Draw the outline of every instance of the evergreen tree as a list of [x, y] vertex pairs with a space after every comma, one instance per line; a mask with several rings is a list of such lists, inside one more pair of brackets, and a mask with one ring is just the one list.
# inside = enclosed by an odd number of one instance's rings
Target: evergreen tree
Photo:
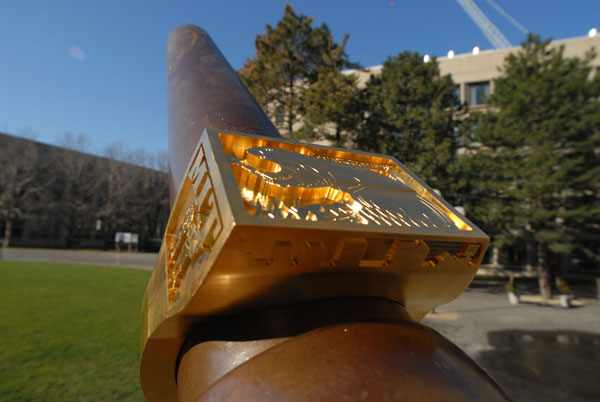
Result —
[[[325, 23], [318, 27], [313, 27], [313, 19], [303, 14], [297, 15], [290, 4], [286, 4], [283, 17], [275, 27], [266, 25], [266, 34], [258, 36], [255, 42], [256, 51], [253, 59], [247, 61], [240, 73], [242, 79], [276, 125], [282, 128], [287, 135], [294, 138], [298, 128], [309, 124], [310, 128], [314, 128], [321, 117], [313, 113], [314, 123], [306, 120], [307, 106], [311, 104], [307, 99], [307, 91], [321, 78], [339, 77], [338, 73], [343, 67], [351, 66], [345, 53], [346, 35], [340, 45], [334, 43], [330, 30]], [[312, 101], [319, 89], [313, 88], [311, 99]], [[306, 127], [302, 133], [311, 132]]]
[[364, 113], [364, 121], [357, 138], [357, 145], [360, 149], [394, 156], [422, 178], [430, 185], [441, 190], [446, 197], [450, 196], [451, 171], [456, 149], [456, 129], [459, 123], [460, 107], [454, 93], [455, 85], [450, 76], [441, 76], [436, 59], [426, 63], [418, 53], [404, 52], [395, 57], [390, 57], [384, 64], [380, 75], [371, 77], [363, 91]]
[[356, 83], [357, 77], [352, 74], [345, 74], [337, 70], [325, 71], [320, 72], [318, 80], [306, 90], [306, 113], [303, 126], [300, 130], [301, 136], [316, 139], [327, 139], [337, 146], [342, 147], [352, 145], [348, 143], [351, 138], [355, 133], [360, 120], [361, 105], [359, 99], [359, 90]]
[[551, 298], [551, 268], [557, 268], [556, 253], [571, 252], [578, 248], [591, 254], [582, 241], [582, 232], [598, 231], [599, 216], [600, 174], [599, 152], [600, 146], [600, 78], [591, 79], [589, 63], [595, 55], [590, 51], [584, 59], [565, 57], [563, 47], [551, 47], [550, 40], [542, 41], [538, 36], [530, 35], [519, 52], [511, 54], [505, 59], [501, 77], [495, 80], [495, 89], [488, 102], [490, 109], [487, 113], [474, 114], [475, 127], [470, 138], [465, 138], [465, 145], [472, 148], [471, 156], [464, 161], [473, 173], [471, 185], [477, 192], [465, 198], [477, 220], [491, 233], [505, 239], [528, 239], [536, 248], [540, 292], [544, 298]]

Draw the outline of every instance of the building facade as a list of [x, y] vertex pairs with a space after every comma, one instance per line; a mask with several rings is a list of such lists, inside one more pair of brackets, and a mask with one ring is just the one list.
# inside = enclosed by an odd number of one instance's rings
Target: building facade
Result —
[[169, 215], [167, 173], [69, 149], [49, 145], [0, 133], [0, 240], [9, 246], [20, 247], [114, 249], [116, 232], [134, 233], [138, 235], [137, 249], [156, 251], [160, 245]]
[[[441, 75], [450, 75], [456, 85], [455, 94], [462, 104], [467, 104], [470, 110], [486, 110], [486, 100], [494, 90], [494, 80], [502, 74], [500, 70], [509, 54], [520, 50], [521, 46], [497, 50], [482, 50], [476, 49], [473, 53], [459, 54], [452, 54], [447, 57], [441, 57], [437, 59]], [[482, 273], [496, 274], [499, 269], [507, 268], [524, 276], [536, 276], [535, 265], [537, 261], [536, 250], [529, 242], [524, 241], [510, 247], [496, 248], [490, 247], [482, 265]], [[596, 56], [591, 62], [591, 76], [600, 75], [600, 35], [590, 36], [553, 41], [550, 46], [555, 47], [562, 46], [564, 50], [564, 56], [570, 58], [575, 57], [584, 58], [587, 52], [593, 49], [597, 52]], [[566, 271], [583, 273], [588, 272], [597, 275], [598, 268], [596, 263], [584, 256], [564, 255], [558, 255], [559, 265]], [[383, 66], [368, 67], [365, 71], [352, 71], [358, 78], [358, 85], [363, 88], [371, 76], [379, 74]], [[590, 248], [596, 248], [600, 252], [600, 239], [590, 237], [584, 241], [597, 245]]]
[[[477, 50], [472, 53], [455, 54], [451, 56], [437, 58], [441, 75], [451, 75], [456, 85], [456, 94], [460, 101], [475, 109], [485, 108], [485, 100], [493, 91], [493, 80], [501, 75], [501, 68], [507, 55], [518, 51], [522, 48], [518, 46], [504, 49]], [[553, 41], [550, 45], [554, 47], [564, 46], [564, 57], [576, 57], [583, 58], [590, 49], [595, 49], [598, 53], [591, 63], [592, 69], [592, 74], [600, 74], [600, 33], [592, 37], [587, 36]], [[364, 71], [353, 71], [358, 77], [358, 83], [361, 87], [365, 85], [371, 75], [376, 75], [380, 73], [382, 65], [369, 67]]]

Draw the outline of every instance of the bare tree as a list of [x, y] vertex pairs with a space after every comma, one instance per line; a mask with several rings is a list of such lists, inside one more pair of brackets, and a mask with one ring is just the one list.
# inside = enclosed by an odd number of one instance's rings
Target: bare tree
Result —
[[137, 186], [137, 191], [141, 196], [138, 212], [140, 215], [140, 221], [144, 226], [143, 231], [144, 237], [156, 238], [160, 236], [164, 230], [164, 226], [168, 218], [169, 208], [168, 197], [169, 193], [167, 172], [168, 166], [167, 153], [160, 152], [155, 155], [148, 155], [146, 165], [148, 168], [143, 170], [143, 176], [138, 178]]
[[104, 154], [108, 158], [103, 176], [102, 193], [102, 216], [107, 222], [106, 227], [110, 233], [117, 231], [131, 231], [139, 234], [141, 243], [147, 239], [160, 236], [168, 216], [168, 183], [166, 174], [167, 164], [166, 153], [150, 154], [143, 149], [131, 149], [122, 142], [118, 142], [107, 147]]
[[16, 220], [24, 215], [34, 194], [39, 190], [38, 173], [38, 150], [35, 143], [20, 138], [2, 137], [0, 139], [0, 217], [5, 223], [3, 247], [9, 247], [13, 225]]
[[4, 246], [9, 244], [17, 222], [24, 221], [25, 236], [46, 237], [51, 233], [51, 244], [62, 242], [66, 248], [77, 247], [80, 239], [98, 239], [102, 236], [105, 247], [110, 244], [115, 231], [138, 232], [141, 245], [149, 238], [160, 238], [168, 217], [168, 196], [167, 159], [165, 152], [153, 155], [142, 149], [132, 149], [121, 142], [110, 145], [104, 151], [105, 158], [84, 153], [90, 148], [90, 141], [86, 136], [67, 133], [61, 136], [58, 141], [64, 148], [52, 147], [19, 138], [0, 135], [0, 223], [4, 224]]
[[71, 132], [66, 132], [58, 137], [57, 142], [61, 147], [76, 151], [83, 152], [88, 152], [91, 148], [91, 140], [84, 134], [75, 134]]
[[121, 142], [117, 142], [106, 147], [104, 154], [106, 158], [102, 166], [101, 179], [99, 194], [101, 201], [101, 205], [99, 211], [101, 217], [104, 221], [104, 235], [105, 245], [108, 241], [108, 236], [117, 231], [126, 229], [128, 218], [125, 209], [125, 204], [132, 194], [131, 185], [129, 178], [132, 168], [127, 162], [131, 157], [131, 151]]
[[53, 197], [55, 201], [52, 206], [55, 212], [58, 213], [67, 232], [65, 245], [68, 249], [73, 247], [76, 234], [81, 234], [85, 229], [84, 222], [90, 222], [96, 218], [99, 201], [98, 192], [102, 170], [98, 163], [96, 158], [91, 158], [83, 152], [89, 148], [90, 142], [86, 136], [80, 134], [76, 136], [70, 133], [65, 133], [60, 140], [62, 146], [71, 150], [56, 150], [50, 163], [53, 169], [55, 184], [51, 187], [55, 193]]

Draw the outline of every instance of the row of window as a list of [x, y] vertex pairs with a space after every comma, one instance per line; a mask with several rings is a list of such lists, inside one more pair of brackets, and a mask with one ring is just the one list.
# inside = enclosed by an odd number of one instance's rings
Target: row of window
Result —
[[[455, 97], [460, 100], [461, 103], [466, 103], [470, 106], [486, 105], [489, 97], [491, 93], [491, 88], [490, 81], [482, 81], [480, 82], [465, 83], [466, 90], [463, 98], [463, 94], [461, 90], [461, 85], [456, 85], [453, 92]], [[600, 75], [600, 67], [596, 67], [595, 73], [596, 77]]]
[[[462, 103], [466, 102], [470, 106], [485, 105], [489, 96], [491, 95], [490, 81], [485, 81], [481, 82], [466, 83], [466, 99], [463, 99], [462, 93], [460, 85], [456, 85], [453, 91], [454, 96]], [[276, 110], [275, 116], [275, 125], [279, 127], [283, 127], [285, 122], [285, 110], [283, 106], [279, 106]]]
[[487, 103], [487, 99], [490, 95], [491, 91], [490, 86], [490, 81], [485, 81], [481, 82], [477, 82], [465, 84], [466, 88], [466, 99], [463, 99], [461, 92], [461, 86], [457, 85], [454, 90], [454, 96], [462, 102], [460, 103], [466, 102], [470, 106], [484, 105]]

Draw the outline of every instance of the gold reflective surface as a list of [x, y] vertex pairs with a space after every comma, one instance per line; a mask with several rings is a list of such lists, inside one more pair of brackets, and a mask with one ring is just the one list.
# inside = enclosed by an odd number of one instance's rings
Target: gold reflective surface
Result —
[[[241, 161], [233, 154], [232, 168], [249, 213], [276, 219], [289, 219], [313, 221], [346, 221], [366, 225], [382, 225], [404, 227], [455, 227], [453, 220], [440, 208], [421, 196], [404, 181], [402, 173], [389, 167], [345, 159], [335, 159], [313, 153], [307, 154], [274, 147], [257, 147], [247, 149]], [[458, 228], [462, 230], [471, 229], [458, 219]]]
[[186, 179], [191, 187], [186, 194], [186, 207], [178, 220], [169, 222], [168, 233], [173, 233], [168, 240], [168, 254], [167, 259], [169, 300], [170, 304], [177, 298], [181, 283], [190, 265], [202, 263], [210, 251], [212, 246], [221, 234], [223, 226], [218, 206], [216, 201], [211, 177], [208, 171], [207, 163], [203, 147], [201, 145], [196, 152], [189, 168]]
[[179, 348], [193, 327], [209, 317], [247, 312], [330, 298], [349, 297], [372, 297], [388, 299], [402, 304], [413, 320], [419, 321], [434, 307], [452, 300], [462, 293], [474, 276], [488, 243], [488, 237], [454, 209], [396, 160], [389, 157], [270, 138], [206, 130], [202, 136], [190, 162], [169, 221], [159, 256], [145, 295], [141, 381], [148, 400], [176, 400], [174, 373]]

